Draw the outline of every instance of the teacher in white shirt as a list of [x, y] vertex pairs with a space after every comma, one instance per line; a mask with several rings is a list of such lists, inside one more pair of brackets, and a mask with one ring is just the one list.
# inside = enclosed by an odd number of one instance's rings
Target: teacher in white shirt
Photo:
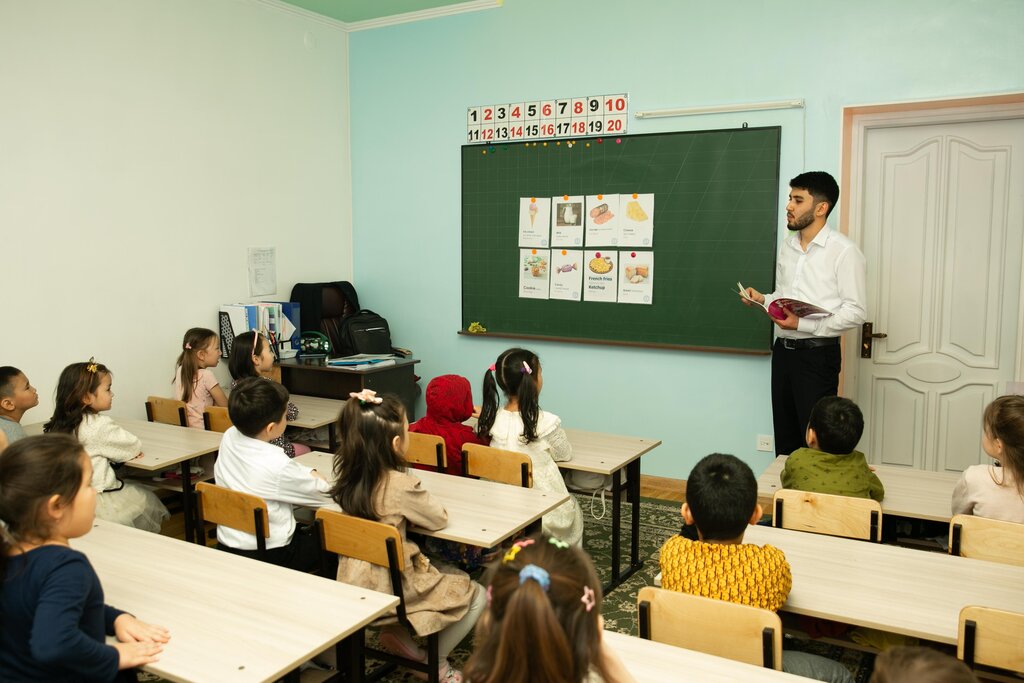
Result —
[[803, 446], [810, 411], [821, 397], [837, 394], [841, 357], [840, 335], [846, 330], [860, 326], [866, 318], [865, 258], [856, 245], [844, 235], [828, 228], [826, 221], [838, 201], [839, 189], [835, 179], [826, 172], [811, 170], [790, 180], [789, 200], [786, 206], [787, 227], [792, 232], [781, 245], [777, 261], [775, 292], [765, 295], [749, 287], [746, 292], [753, 300], [767, 305], [777, 298], [792, 298], [814, 304], [831, 312], [831, 316], [816, 318], [800, 318], [787, 309], [785, 319], [774, 321], [778, 329], [772, 357], [772, 399], [776, 452], [785, 455]]

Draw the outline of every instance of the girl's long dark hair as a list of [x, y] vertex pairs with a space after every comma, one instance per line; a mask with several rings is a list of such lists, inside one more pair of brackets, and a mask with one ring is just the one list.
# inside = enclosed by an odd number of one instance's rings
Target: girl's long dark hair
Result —
[[196, 356], [197, 352], [207, 346], [211, 338], [216, 338], [217, 334], [209, 329], [196, 327], [188, 330], [183, 337], [182, 348], [176, 362], [176, 367], [180, 368], [182, 395], [179, 399], [187, 403], [190, 401], [196, 381], [196, 375], [200, 369], [198, 360]]
[[236, 336], [233, 341], [228, 363], [229, 372], [234, 380], [239, 380], [245, 377], [255, 377], [259, 376], [252, 359], [253, 356], [259, 356], [267, 342], [257, 331], [251, 331]]
[[90, 361], [71, 364], [63, 370], [58, 380], [54, 412], [50, 420], [44, 424], [43, 431], [47, 433], [65, 433], [75, 435], [86, 414], [93, 414], [97, 412], [83, 402], [86, 396], [96, 392], [104, 376], [113, 374], [105, 365]]
[[997, 438], [1003, 443], [1003, 453], [1002, 466], [1012, 475], [1018, 494], [1024, 499], [1024, 396], [1009, 395], [996, 398], [985, 408], [983, 419], [983, 426], [991, 438]]
[[496, 416], [499, 402], [498, 386], [507, 397], [516, 397], [518, 404], [518, 409], [524, 425], [522, 440], [526, 445], [538, 439], [536, 431], [539, 414], [539, 395], [537, 387], [537, 377], [541, 367], [539, 357], [528, 349], [514, 348], [502, 353], [495, 362], [493, 372], [489, 369], [485, 371], [483, 383], [483, 401], [476, 431], [481, 438], [489, 438]]
[[48, 434], [23, 438], [5, 449], [0, 460], [0, 517], [7, 529], [0, 528], [0, 581], [4, 577], [9, 554], [13, 546], [20, 542], [40, 542], [48, 539], [52, 533], [52, 524], [42, 516], [42, 508], [51, 496], [57, 495], [61, 504], [66, 505], [73, 501], [81, 485], [83, 477], [83, 448], [75, 437], [65, 434]]
[[[601, 656], [599, 619], [602, 599], [600, 583], [590, 559], [581, 549], [559, 542], [555, 546], [546, 535], [533, 539], [533, 544], [522, 547], [511, 562], [499, 561], [492, 575], [489, 613], [477, 623], [475, 649], [464, 669], [466, 679], [478, 683], [580, 683], [586, 680], [590, 671], [596, 671], [605, 680], [610, 680]], [[531, 579], [520, 581], [520, 572], [527, 565], [538, 566], [548, 574], [549, 585], [546, 591], [538, 581]], [[584, 586], [593, 591], [591, 601], [584, 601]]]
[[402, 454], [396, 452], [392, 445], [395, 437], [402, 438], [406, 415], [404, 406], [396, 396], [385, 394], [381, 403], [362, 402], [350, 397], [339, 415], [338, 428], [341, 445], [334, 457], [334, 471], [337, 481], [330, 494], [346, 514], [376, 521], [380, 518], [374, 506], [374, 496], [390, 470], [406, 470], [407, 464]]

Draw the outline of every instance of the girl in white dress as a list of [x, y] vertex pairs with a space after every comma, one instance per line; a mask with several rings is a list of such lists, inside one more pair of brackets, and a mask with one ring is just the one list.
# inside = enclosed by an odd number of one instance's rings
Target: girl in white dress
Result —
[[997, 398], [986, 407], [983, 417], [982, 449], [998, 464], [974, 465], [966, 468], [954, 490], [952, 504], [952, 514], [968, 514], [1024, 524], [1024, 396], [1010, 395]]
[[152, 491], [134, 482], [118, 479], [113, 466], [142, 456], [142, 443], [140, 439], [118, 425], [108, 416], [99, 414], [111, 408], [113, 396], [111, 388], [112, 375], [107, 367], [91, 359], [87, 362], [71, 364], [62, 371], [58, 383], [54, 414], [44, 426], [44, 432], [67, 433], [76, 436], [91, 459], [93, 472], [92, 483], [97, 492], [96, 505], [96, 517], [109, 521], [153, 532], [159, 532], [163, 521], [169, 517], [167, 509]]
[[[571, 460], [572, 448], [557, 416], [539, 408], [539, 396], [543, 383], [540, 361], [536, 354], [525, 349], [513, 348], [502, 353], [491, 367], [485, 372], [483, 386], [483, 403], [477, 427], [478, 436], [490, 438], [491, 447], [525, 453], [531, 457], [535, 488], [562, 494], [568, 493], [565, 483], [556, 463]], [[583, 515], [575, 499], [571, 498], [542, 518], [543, 532], [576, 546], [581, 545], [583, 532]], [[498, 386], [505, 396], [505, 407], [498, 409]]]

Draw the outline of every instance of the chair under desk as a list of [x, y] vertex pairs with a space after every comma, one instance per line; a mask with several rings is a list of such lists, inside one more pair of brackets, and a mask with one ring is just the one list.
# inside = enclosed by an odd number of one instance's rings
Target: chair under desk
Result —
[[[168, 628], [172, 637], [157, 662], [143, 668], [172, 681], [231, 683], [273, 681], [296, 669], [301, 663], [350, 636], [343, 649], [349, 656], [362, 646], [363, 629], [399, 602], [395, 597], [189, 543], [99, 520], [87, 535], [71, 540], [72, 547], [86, 554], [102, 582], [106, 603], [131, 613], [141, 620]], [[343, 663], [355, 680], [362, 680], [362, 670], [357, 671], [353, 658]]]
[[755, 525], [747, 528], [743, 542], [761, 545], [770, 544], [783, 551], [792, 569], [793, 586], [783, 611], [834, 620], [949, 644], [956, 644], [959, 610], [968, 604], [987, 606], [1024, 613], [1024, 567], [784, 529]]
[[[448, 512], [449, 521], [445, 528], [433, 531], [410, 526], [409, 530], [423, 535], [485, 548], [497, 545], [521, 530], [526, 529], [528, 533], [538, 530], [542, 516], [567, 500], [569, 496], [429, 471], [409, 470], [422, 481], [424, 487]], [[297, 457], [296, 461], [316, 469], [328, 480], [333, 480], [333, 458], [331, 454], [314, 451]]]
[[[957, 473], [927, 471], [893, 466], [877, 465], [874, 470], [885, 488], [885, 496], [881, 503], [883, 514], [895, 516], [943, 522], [948, 524], [952, 515], [951, 510], [952, 492], [961, 475]], [[779, 455], [758, 478], [758, 501], [767, 513], [772, 509], [772, 498], [776, 490], [781, 488], [781, 473], [789, 456]]]

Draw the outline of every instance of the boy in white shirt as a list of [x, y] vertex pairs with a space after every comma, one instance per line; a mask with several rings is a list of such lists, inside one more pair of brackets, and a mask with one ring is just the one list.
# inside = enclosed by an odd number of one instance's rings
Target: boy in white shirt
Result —
[[[331, 486], [316, 471], [289, 458], [281, 448], [268, 442], [280, 437], [286, 427], [286, 415], [289, 392], [280, 384], [254, 377], [241, 380], [230, 393], [228, 408], [233, 425], [224, 433], [214, 470], [216, 483], [226, 488], [259, 496], [266, 501], [269, 521], [269, 536], [266, 542], [267, 562], [303, 571], [309, 571], [317, 566], [318, 552], [315, 536], [300, 530], [297, 534], [293, 505], [317, 507], [332, 503], [328, 493]], [[236, 554], [258, 558], [256, 536], [220, 525], [217, 530], [218, 546]]]

